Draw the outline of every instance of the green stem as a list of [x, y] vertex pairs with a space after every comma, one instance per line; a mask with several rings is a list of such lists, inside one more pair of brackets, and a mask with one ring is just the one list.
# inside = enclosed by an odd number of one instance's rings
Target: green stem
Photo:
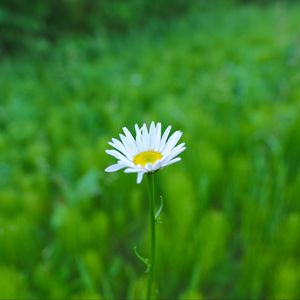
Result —
[[149, 193], [149, 202], [150, 214], [151, 234], [151, 241], [150, 239], [151, 245], [150, 266], [148, 284], [147, 296], [147, 300], [151, 300], [151, 296], [152, 288], [154, 271], [155, 259], [155, 207], [155, 188], [154, 175], [153, 173], [149, 173], [147, 177], [148, 177]]

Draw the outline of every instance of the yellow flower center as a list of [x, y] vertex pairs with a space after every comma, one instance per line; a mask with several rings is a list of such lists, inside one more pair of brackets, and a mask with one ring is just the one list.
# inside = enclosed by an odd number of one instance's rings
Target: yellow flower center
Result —
[[147, 163], [151, 163], [152, 164], [156, 162], [156, 161], [161, 159], [162, 158], [162, 154], [158, 152], [154, 151], [147, 151], [139, 153], [138, 154], [134, 156], [133, 161], [135, 165], [140, 165], [144, 167]]

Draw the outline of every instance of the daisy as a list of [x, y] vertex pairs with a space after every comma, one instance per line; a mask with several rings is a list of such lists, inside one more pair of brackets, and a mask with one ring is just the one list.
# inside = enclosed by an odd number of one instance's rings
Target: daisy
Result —
[[171, 126], [167, 127], [163, 134], [161, 131], [161, 123], [156, 123], [152, 122], [148, 131], [146, 124], [144, 124], [140, 129], [136, 123], [135, 126], [136, 137], [134, 138], [126, 127], [123, 127], [124, 134], [120, 134], [120, 140], [112, 138], [112, 142], [107, 143], [115, 149], [110, 150], [106, 150], [106, 153], [118, 159], [117, 163], [112, 165], [105, 169], [106, 172], [114, 172], [123, 169], [125, 173], [137, 173], [137, 184], [141, 183], [144, 174], [149, 173], [153, 173], [158, 170], [181, 160], [181, 158], [177, 156], [186, 149], [184, 142], [176, 146], [182, 135], [182, 131], [176, 131], [169, 137]]

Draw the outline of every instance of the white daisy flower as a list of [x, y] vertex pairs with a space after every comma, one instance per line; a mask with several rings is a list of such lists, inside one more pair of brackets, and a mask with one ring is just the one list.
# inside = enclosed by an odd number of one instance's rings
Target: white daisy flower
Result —
[[111, 150], [106, 150], [106, 153], [118, 159], [117, 164], [114, 164], [105, 169], [106, 172], [114, 172], [125, 168], [124, 173], [137, 173], [137, 184], [141, 183], [144, 174], [148, 173], [152, 173], [162, 168], [177, 162], [181, 160], [181, 157], [176, 157], [186, 149], [184, 142], [176, 146], [182, 135], [182, 131], [176, 131], [168, 138], [169, 134], [171, 130], [171, 126], [168, 126], [164, 133], [161, 132], [161, 122], [156, 124], [152, 122], [149, 129], [149, 131], [144, 123], [140, 129], [136, 123], [135, 126], [136, 135], [135, 139], [126, 127], [123, 127], [124, 135], [120, 133], [120, 140], [112, 138], [112, 142], [107, 143], [115, 149]]

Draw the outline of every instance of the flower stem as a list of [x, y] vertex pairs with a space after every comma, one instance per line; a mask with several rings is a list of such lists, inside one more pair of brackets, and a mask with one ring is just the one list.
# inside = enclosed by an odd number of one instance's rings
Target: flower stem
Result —
[[150, 300], [151, 298], [153, 279], [154, 272], [155, 258], [155, 235], [156, 237], [155, 230], [155, 190], [154, 173], [149, 173], [147, 177], [148, 177], [149, 195], [150, 220], [151, 228], [151, 236], [150, 240], [151, 244], [150, 265], [149, 276], [148, 281], [147, 300]]

